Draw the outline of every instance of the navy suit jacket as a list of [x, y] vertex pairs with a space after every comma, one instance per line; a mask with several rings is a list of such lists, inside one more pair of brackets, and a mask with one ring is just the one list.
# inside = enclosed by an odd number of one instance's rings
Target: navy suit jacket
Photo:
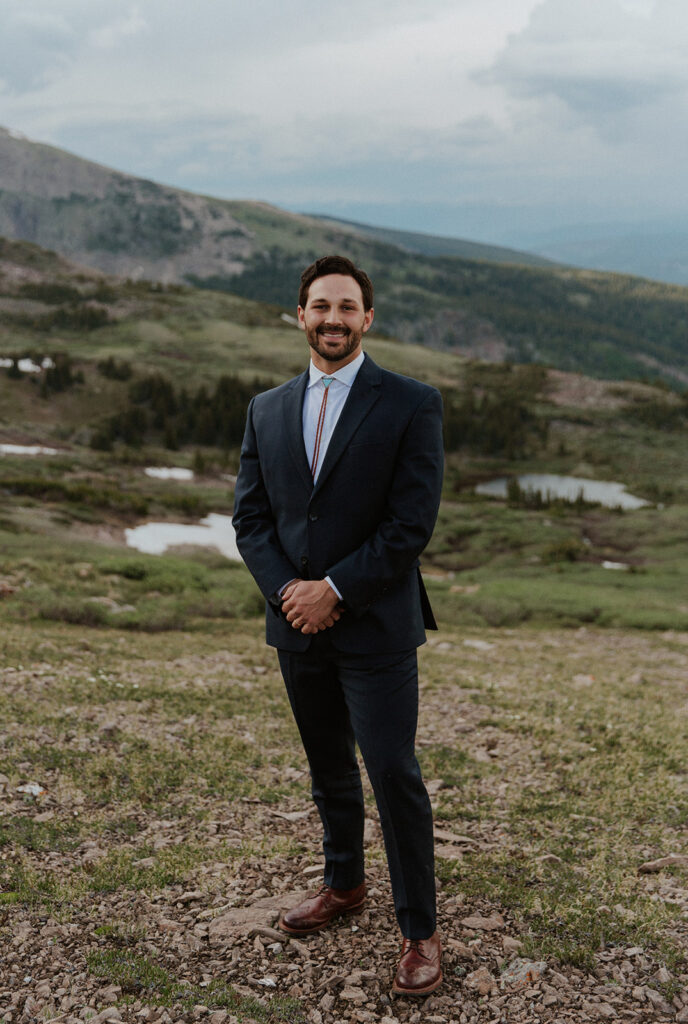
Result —
[[268, 603], [266, 615], [267, 643], [288, 651], [304, 651], [311, 639], [292, 627], [280, 611], [276, 592], [292, 578], [321, 579], [329, 575], [342, 595], [344, 612], [327, 634], [336, 648], [353, 653], [389, 652], [412, 649], [425, 641], [425, 628], [437, 628], [420, 575], [418, 558], [430, 538], [439, 508], [443, 470], [442, 405], [439, 391], [418, 381], [382, 369], [366, 356], [344, 405], [314, 486], [303, 441], [302, 409], [309, 371], [253, 399], [250, 403], [235, 494], [234, 523], [239, 550]]

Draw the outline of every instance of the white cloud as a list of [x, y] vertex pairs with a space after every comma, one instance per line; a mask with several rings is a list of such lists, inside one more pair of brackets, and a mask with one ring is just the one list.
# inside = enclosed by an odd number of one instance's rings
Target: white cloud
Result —
[[127, 40], [143, 31], [147, 28], [147, 24], [138, 7], [134, 5], [125, 16], [117, 18], [91, 31], [87, 39], [87, 45], [92, 45], [100, 49], [111, 49], [115, 47], [121, 42]]
[[193, 189], [309, 206], [350, 199], [404, 203], [543, 204], [574, 209], [594, 197], [598, 204], [685, 203], [681, 169], [688, 158], [683, 123], [688, 110], [685, 53], [688, 31], [686, 0], [381, 0], [350, 0], [345, 9], [316, 0], [194, 0], [193, 4], [171, 4], [166, 0], [63, 0], [56, 15], [53, 0], [0, 0], [0, 123], [121, 169]]
[[575, 5], [566, 0], [543, 0], [534, 12], [528, 26], [520, 33], [512, 37], [494, 65], [488, 79], [500, 82], [516, 96], [539, 97], [554, 96], [571, 109], [594, 120], [610, 111], [621, 111], [645, 105], [668, 93], [685, 92], [688, 80], [684, 48], [688, 40], [688, 10], [676, 8], [675, 17], [669, 21], [663, 13], [672, 0], [638, 12], [630, 5], [614, 0], [576, 0]]

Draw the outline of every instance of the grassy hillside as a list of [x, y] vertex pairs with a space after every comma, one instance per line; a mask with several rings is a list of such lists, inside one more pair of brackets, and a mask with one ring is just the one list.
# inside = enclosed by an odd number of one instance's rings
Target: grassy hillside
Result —
[[[196, 519], [207, 512], [230, 512], [245, 410], [250, 395], [301, 371], [308, 360], [303, 334], [282, 319], [281, 309], [213, 291], [116, 280], [75, 269], [57, 257], [23, 243], [4, 243], [0, 251], [0, 357], [11, 364], [0, 371], [0, 443], [42, 443], [61, 450], [56, 457], [1, 456], [0, 481], [4, 493], [3, 528], [4, 571], [20, 591], [11, 608], [20, 616], [90, 617], [90, 593], [79, 577], [65, 576], [52, 553], [98, 539], [105, 547], [97, 562], [109, 560], [109, 545], [122, 546], [124, 529], [147, 517]], [[437, 384], [445, 395], [447, 461], [445, 495], [438, 528], [424, 559], [442, 613], [453, 621], [498, 625], [531, 621], [684, 628], [688, 620], [683, 588], [688, 562], [686, 519], [688, 472], [685, 456], [688, 403], [671, 391], [642, 384], [603, 382], [539, 368], [486, 364], [380, 337], [369, 339], [368, 352], [383, 365]], [[622, 481], [630, 491], [658, 505], [629, 515], [577, 503], [533, 503], [514, 491], [510, 505], [475, 496], [475, 483], [530, 470]], [[150, 602], [148, 587], [112, 598], [133, 606], [131, 627], [188, 622], [198, 615], [235, 614], [222, 579], [211, 576], [198, 585], [206, 596], [199, 604], [196, 583]], [[193, 467], [197, 476], [189, 483], [156, 481], [143, 475], [144, 465]], [[53, 362], [39, 373], [19, 372], [19, 359]], [[603, 562], [616, 560], [630, 568], [613, 574]], [[21, 568], [27, 558], [37, 563], [28, 574]], [[72, 558], [93, 562], [93, 553]]]
[[370, 272], [377, 289], [377, 332], [443, 351], [491, 361], [542, 362], [557, 368], [604, 378], [662, 378], [678, 388], [688, 384], [687, 289], [617, 275], [531, 266], [533, 259], [525, 254], [500, 252], [496, 258], [514, 263], [492, 262], [493, 250], [403, 233], [385, 232], [288, 213], [262, 203], [218, 200], [185, 192], [109, 170], [56, 149], [13, 137], [0, 129], [0, 234], [53, 248], [83, 265], [134, 279], [145, 278], [168, 284], [189, 283], [292, 309], [301, 269], [315, 257], [334, 250], [350, 256]]

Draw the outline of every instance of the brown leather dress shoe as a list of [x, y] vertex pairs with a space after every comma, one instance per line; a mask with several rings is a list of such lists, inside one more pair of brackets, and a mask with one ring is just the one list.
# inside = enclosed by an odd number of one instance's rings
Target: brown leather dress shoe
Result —
[[437, 932], [427, 940], [415, 940], [403, 939], [401, 956], [393, 986], [392, 991], [399, 994], [421, 996], [432, 992], [442, 983], [441, 956], [441, 944], [439, 936]]
[[279, 921], [279, 927], [287, 933], [298, 936], [310, 934], [319, 931], [328, 925], [330, 921], [342, 914], [356, 912], [362, 908], [365, 902], [366, 887], [364, 883], [353, 889], [345, 890], [336, 889], [324, 884], [316, 895], [310, 896], [300, 904], [284, 913]]

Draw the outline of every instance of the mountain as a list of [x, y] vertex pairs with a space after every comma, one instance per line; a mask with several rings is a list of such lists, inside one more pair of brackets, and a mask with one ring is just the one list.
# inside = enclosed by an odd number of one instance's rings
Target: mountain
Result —
[[546, 234], [537, 234], [530, 238], [528, 244], [554, 261], [580, 267], [591, 267], [604, 271], [637, 275], [665, 282], [688, 286], [688, 225], [685, 221], [676, 223], [618, 224], [562, 228]]
[[540, 362], [562, 369], [607, 378], [660, 377], [679, 388], [688, 383], [688, 350], [685, 344], [685, 324], [688, 317], [688, 290], [634, 278], [559, 267], [526, 265], [526, 255], [498, 250], [479, 248], [466, 259], [465, 243], [399, 233], [285, 212], [261, 202], [229, 201], [194, 194], [123, 174], [56, 149], [0, 131], [0, 234], [53, 249], [81, 265], [136, 280], [147, 279], [165, 284], [187, 283], [293, 309], [300, 272], [307, 263], [326, 252], [342, 252], [367, 269], [376, 284], [376, 332], [437, 349], [489, 361]]
[[321, 214], [308, 214], [324, 223], [351, 228], [357, 233], [399, 247], [407, 252], [428, 256], [455, 256], [467, 260], [541, 267], [553, 267], [557, 261], [532, 253], [517, 249], [412, 231], [405, 231], [376, 226]]

